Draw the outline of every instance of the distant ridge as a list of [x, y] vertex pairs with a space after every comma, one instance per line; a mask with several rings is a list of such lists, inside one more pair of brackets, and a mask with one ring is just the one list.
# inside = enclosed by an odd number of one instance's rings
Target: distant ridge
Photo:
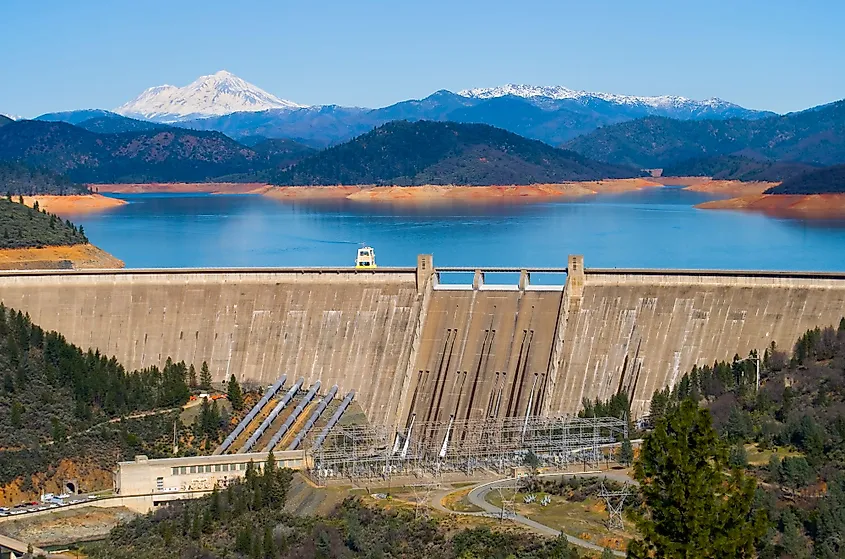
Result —
[[528, 99], [541, 103], [545, 100], [575, 100], [585, 104], [601, 100], [609, 104], [641, 109], [648, 114], [658, 114], [675, 118], [699, 119], [704, 118], [757, 118], [774, 115], [770, 112], [751, 110], [715, 97], [699, 101], [680, 96], [667, 95], [657, 96], [638, 96], [574, 90], [561, 86], [537, 86], [518, 84], [507, 84], [503, 86], [467, 89], [457, 92], [461, 96], [477, 99], [489, 99], [512, 96]]
[[681, 119], [763, 118], [774, 113], [744, 108], [716, 97], [700, 101], [678, 96], [638, 96], [578, 91], [560, 86], [548, 87], [511, 84], [495, 88], [472, 88], [456, 93], [441, 89], [424, 98], [404, 100], [382, 108], [348, 107], [332, 104], [309, 107], [277, 97], [225, 71], [198, 78], [186, 87], [163, 85], [150, 88], [114, 111], [133, 118], [180, 125], [191, 129], [220, 131], [235, 139], [257, 135], [273, 138], [289, 138], [316, 147], [326, 147], [344, 142], [393, 120], [429, 120], [487, 124], [556, 146], [600, 127], [647, 116], [660, 116]]
[[64, 122], [49, 122], [33, 120], [14, 122], [0, 127], [0, 161], [16, 161], [66, 175], [74, 182], [84, 183], [137, 182], [190, 182], [205, 181], [217, 176], [238, 173], [250, 173], [267, 167], [266, 161], [256, 153], [218, 132], [198, 132], [174, 128], [114, 134], [98, 134]]
[[723, 155], [736, 155], [760, 159], [798, 162], [821, 166], [845, 163], [845, 100], [799, 112], [757, 120], [730, 119], [726, 120], [683, 121], [660, 117], [649, 117], [604, 127], [566, 143], [564, 147], [596, 160], [647, 168], [663, 168], [675, 165], [685, 160]]
[[718, 180], [761, 181], [770, 182], [783, 181], [817, 169], [817, 167], [806, 163], [782, 161], [776, 161], [732, 155], [724, 155], [707, 158], [697, 158], [684, 161], [663, 169], [663, 176], [706, 176]]
[[638, 176], [634, 169], [591, 161], [574, 153], [549, 146], [488, 125], [424, 121], [413, 122], [394, 121], [345, 143], [316, 154], [279, 173], [273, 182], [282, 185], [357, 185], [366, 184], [399, 185], [445, 184], [464, 185], [521, 185]]
[[814, 195], [821, 194], [845, 194], [845, 165], [838, 165], [809, 172], [792, 178], [766, 191], [767, 194]]

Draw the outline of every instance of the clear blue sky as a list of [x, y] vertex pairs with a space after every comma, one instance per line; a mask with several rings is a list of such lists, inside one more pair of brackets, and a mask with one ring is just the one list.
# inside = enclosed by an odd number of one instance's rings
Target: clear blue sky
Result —
[[336, 104], [378, 107], [405, 99], [423, 97], [436, 90], [498, 85], [511, 82], [643, 95], [676, 94], [694, 98], [717, 96], [750, 107], [785, 112], [845, 98], [845, 3], [841, 0], [709, 0], [705, 1], [567, 0], [419, 0], [196, 1], [192, 0], [0, 0], [0, 111], [32, 117], [47, 111], [118, 106], [148, 87], [165, 83], [183, 86], [200, 75], [226, 69], [280, 97], [307, 104]]

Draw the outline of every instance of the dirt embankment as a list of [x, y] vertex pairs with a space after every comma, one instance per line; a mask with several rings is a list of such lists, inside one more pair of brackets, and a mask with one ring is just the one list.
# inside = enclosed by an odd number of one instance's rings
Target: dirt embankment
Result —
[[133, 184], [94, 184], [88, 185], [93, 192], [124, 193], [138, 194], [143, 193], [199, 193], [222, 194], [260, 194], [270, 187], [263, 183], [135, 183]]
[[781, 183], [776, 182], [721, 180], [713, 180], [706, 177], [657, 177], [652, 179], [666, 185], [684, 185], [686, 190], [709, 193], [725, 198], [701, 203], [695, 207], [702, 209], [715, 210], [739, 210], [763, 213], [769, 216], [810, 219], [845, 219], [845, 194], [797, 195], [773, 194], [765, 194], [766, 190]]
[[755, 181], [745, 182], [733, 180], [709, 180], [687, 186], [685, 190], [714, 194], [729, 197], [734, 197], [754, 195], [760, 195], [768, 189], [779, 184], [776, 182], [769, 182]]
[[773, 194], [764, 194], [758, 193], [722, 200], [709, 201], [695, 206], [702, 209], [742, 210], [759, 212], [778, 217], [788, 217], [814, 219], [840, 219], [845, 218], [845, 194], [797, 195]]
[[124, 268], [124, 262], [90, 243], [85, 245], [59, 246], [38, 248], [0, 249], [0, 270], [70, 269]]
[[44, 472], [32, 475], [28, 481], [20, 478], [0, 487], [0, 506], [8, 507], [22, 502], [37, 500], [41, 494], [48, 493], [60, 494], [65, 491], [64, 482], [74, 480], [79, 490], [85, 492], [97, 491], [111, 488], [113, 484], [113, 473], [98, 465], [93, 461], [84, 462], [70, 459], [62, 459], [55, 468], [50, 468], [49, 472]]
[[650, 179], [636, 178], [554, 184], [513, 185], [493, 186], [456, 186], [434, 185], [412, 186], [328, 186], [270, 187], [263, 194], [274, 199], [293, 200], [346, 199], [355, 201], [384, 202], [432, 203], [454, 201], [476, 201], [535, 200], [540, 201], [552, 198], [571, 198], [594, 195], [600, 193], [615, 193], [661, 186]]
[[72, 509], [38, 517], [8, 519], [0, 524], [0, 532], [10, 537], [39, 546], [60, 546], [80, 542], [96, 540], [106, 537], [111, 529], [138, 516], [139, 515], [125, 508], [102, 508], [86, 507], [79, 509]]
[[61, 216], [69, 216], [102, 211], [121, 206], [128, 202], [96, 194], [86, 195], [68, 195], [64, 196], [50, 195], [24, 196], [24, 203], [31, 208], [37, 200], [39, 208]]

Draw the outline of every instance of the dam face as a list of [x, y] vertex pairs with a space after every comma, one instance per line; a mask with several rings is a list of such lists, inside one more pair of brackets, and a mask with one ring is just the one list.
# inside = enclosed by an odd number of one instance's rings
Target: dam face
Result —
[[320, 379], [324, 392], [337, 383], [341, 395], [353, 389], [370, 422], [403, 428], [414, 418], [421, 421], [578, 413], [583, 398], [604, 399], [622, 391], [629, 395], [635, 416], [646, 414], [653, 391], [675, 383], [692, 367], [766, 348], [773, 341], [786, 350], [808, 328], [837, 324], [845, 312], [845, 274], [660, 270], [584, 270], [581, 257], [569, 257], [565, 287], [532, 286], [525, 270], [519, 286], [486, 286], [479, 270], [473, 286], [440, 285], [431, 257], [422, 256], [416, 268], [356, 272], [348, 269], [262, 270], [155, 270], [0, 272], [0, 302], [28, 314], [42, 327], [59, 331], [77, 345], [114, 356], [129, 369], [162, 364], [169, 357], [198, 365], [207, 360], [216, 382], [233, 374], [240, 380], [269, 384], [284, 373], [290, 379], [305, 378], [306, 386]]
[[286, 271], [140, 271], [0, 276], [0, 299], [6, 306], [28, 313], [37, 325], [58, 331], [81, 348], [92, 347], [107, 355], [114, 355], [128, 370], [162, 364], [168, 357], [197, 366], [206, 360], [215, 381], [223, 381], [233, 374], [240, 380], [270, 384], [285, 372], [292, 381], [304, 376], [306, 387], [318, 379], [327, 390], [336, 382], [342, 394], [353, 388], [362, 396], [358, 399], [371, 421], [384, 422], [395, 416], [417, 316], [421, 312], [414, 269], [373, 273]]

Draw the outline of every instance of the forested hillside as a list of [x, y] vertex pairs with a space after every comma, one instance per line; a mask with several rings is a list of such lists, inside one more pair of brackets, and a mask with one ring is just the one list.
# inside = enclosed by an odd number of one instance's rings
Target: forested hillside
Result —
[[99, 116], [88, 119], [78, 123], [79, 127], [93, 132], [107, 134], [127, 132], [132, 132], [156, 130], [162, 130], [170, 128], [169, 126], [162, 124], [133, 119], [114, 114], [110, 114], [105, 116]]
[[0, 446], [0, 486], [17, 478], [28, 479], [30, 475], [44, 472], [66, 457], [114, 465], [116, 458], [129, 458], [139, 449], [147, 449], [154, 455], [161, 455], [163, 449], [168, 449], [173, 417], [165, 417], [162, 425], [160, 421], [113, 424], [95, 432], [85, 432], [88, 428], [112, 418], [139, 411], [182, 406], [189, 398], [188, 369], [184, 363], [168, 363], [162, 371], [155, 367], [129, 373], [114, 359], [90, 350], [86, 351], [68, 343], [60, 333], [45, 331], [20, 312], [8, 309], [0, 304]]
[[845, 193], [845, 164], [817, 170], [791, 178], [783, 183], [768, 190], [767, 193], [774, 194], [792, 194], [803, 195], [837, 193]]
[[731, 445], [730, 462], [732, 466], [748, 469], [759, 479], [755, 507], [764, 510], [769, 520], [769, 534], [762, 541], [758, 557], [805, 558], [836, 558], [845, 555], [845, 514], [845, 416], [845, 322], [844, 318], [838, 326], [819, 328], [805, 332], [788, 354], [773, 345], [761, 355], [761, 387], [756, 390], [755, 352], [746, 360], [737, 356], [731, 361], [694, 369], [682, 378], [673, 390], [666, 389], [655, 394], [651, 407], [652, 421], [657, 421], [681, 400], [690, 399], [708, 408], [723, 439]]
[[698, 158], [677, 163], [663, 169], [663, 176], [705, 176], [720, 180], [758, 181], [775, 182], [783, 181], [817, 169], [817, 167], [805, 163], [783, 162], [729, 155], [706, 158]]
[[756, 120], [717, 120], [683, 121], [660, 117], [650, 117], [604, 127], [566, 143], [564, 147], [596, 160], [645, 168], [664, 168], [690, 159], [730, 154], [782, 161], [799, 162], [821, 166], [845, 163], [845, 100], [818, 108]]
[[3, 194], [24, 195], [49, 194], [65, 195], [70, 194], [81, 194], [88, 193], [87, 187], [73, 182], [66, 176], [46, 170], [33, 167], [20, 163], [0, 161], [0, 190]]
[[557, 183], [568, 181], [631, 177], [639, 174], [633, 169], [591, 161], [572, 152], [557, 149], [538, 141], [529, 140], [504, 130], [481, 124], [464, 124], [424, 121], [416, 122], [396, 121], [384, 125], [351, 141], [318, 153], [279, 173], [273, 182], [282, 185], [352, 185], [365, 184], [398, 185], [443, 184], [472, 185], [495, 185]]
[[203, 181], [220, 175], [254, 172], [268, 167], [266, 162], [253, 151], [218, 132], [195, 132], [177, 128], [108, 134], [99, 134], [62, 122], [22, 121], [12, 123], [0, 128], [0, 160], [22, 162], [67, 175], [71, 180], [84, 183]]
[[64, 246], [88, 243], [82, 227], [78, 228], [68, 220], [63, 221], [60, 217], [40, 211], [36, 208], [30, 208], [19, 201], [14, 203], [11, 197], [0, 199], [0, 248], [26, 248], [50, 246]]

